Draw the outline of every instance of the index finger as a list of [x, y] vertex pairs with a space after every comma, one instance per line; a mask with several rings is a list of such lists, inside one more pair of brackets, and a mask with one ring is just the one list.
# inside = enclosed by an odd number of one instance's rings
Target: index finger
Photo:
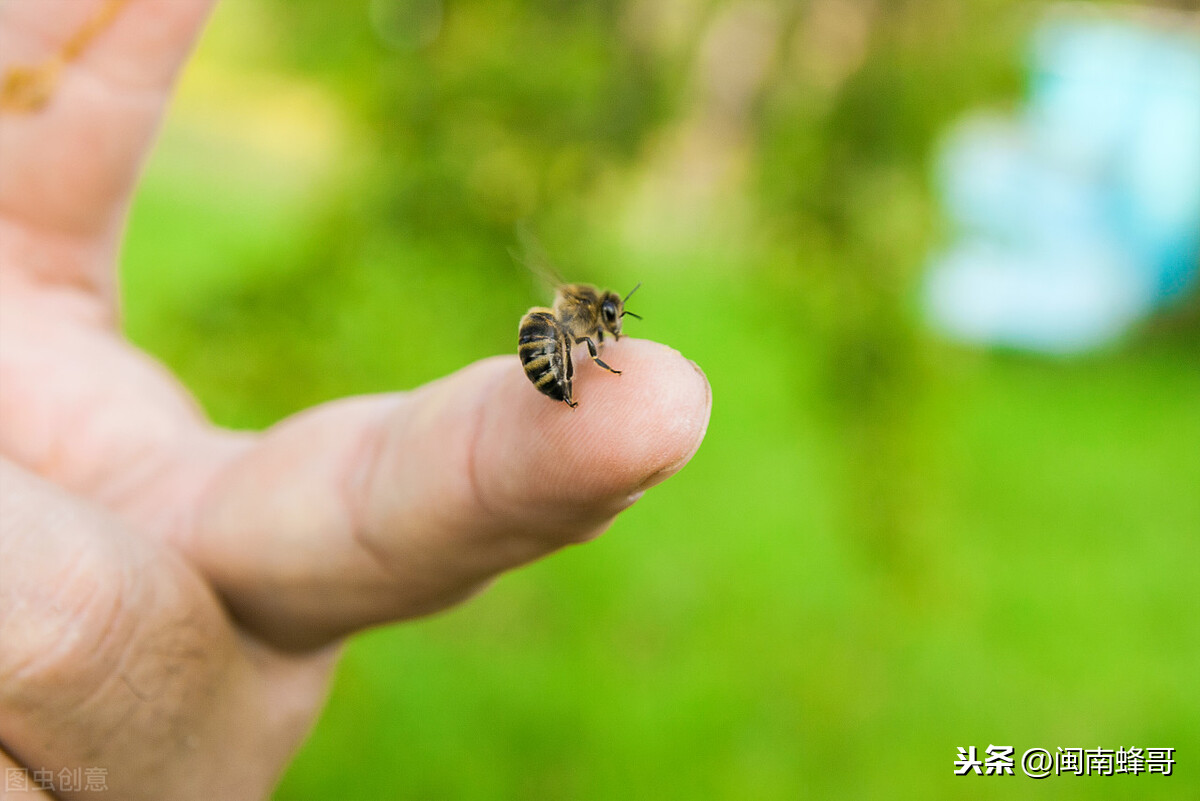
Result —
[[695, 454], [707, 429], [712, 393], [701, 370], [674, 350], [654, 342], [624, 338], [605, 352], [624, 372], [617, 377], [585, 364], [576, 373], [579, 409], [548, 399], [531, 386], [515, 357], [493, 357], [405, 395], [370, 396], [333, 402], [287, 419], [251, 445], [209, 487], [179, 546], [214, 584], [240, 623], [272, 644], [291, 649], [313, 648], [366, 626], [431, 613], [459, 601], [502, 572], [598, 534], [645, 490], [679, 470]]

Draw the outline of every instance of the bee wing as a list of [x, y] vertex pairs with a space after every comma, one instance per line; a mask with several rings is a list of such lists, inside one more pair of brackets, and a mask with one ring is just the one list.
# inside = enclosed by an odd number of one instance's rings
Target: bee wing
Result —
[[566, 283], [533, 233], [525, 222], [519, 222], [514, 229], [520, 248], [510, 248], [510, 255], [520, 264], [526, 267], [537, 279], [544, 289], [551, 294]]

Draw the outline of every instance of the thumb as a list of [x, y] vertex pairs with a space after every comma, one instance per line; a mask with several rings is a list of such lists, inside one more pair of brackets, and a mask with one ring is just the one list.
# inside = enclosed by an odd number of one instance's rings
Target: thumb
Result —
[[712, 396], [702, 372], [677, 352], [649, 341], [623, 340], [607, 349], [605, 359], [625, 372], [616, 377], [582, 363], [576, 373], [577, 410], [547, 399], [530, 386], [514, 356], [488, 359], [408, 394], [350, 399], [318, 407], [281, 423], [252, 445], [216, 479], [203, 498], [184, 548], [224, 595], [235, 615], [259, 636], [284, 647], [311, 647], [371, 624], [430, 613], [462, 599], [501, 572], [599, 533], [646, 489], [679, 470], [696, 451], [707, 427]]

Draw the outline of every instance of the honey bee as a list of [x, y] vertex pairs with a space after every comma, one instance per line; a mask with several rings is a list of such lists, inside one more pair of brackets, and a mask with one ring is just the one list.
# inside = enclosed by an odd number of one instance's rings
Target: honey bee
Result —
[[562, 401], [573, 409], [578, 405], [573, 396], [573, 381], [574, 369], [571, 352], [576, 344], [585, 344], [593, 361], [600, 367], [614, 374], [622, 372], [609, 366], [599, 356], [606, 332], [616, 340], [620, 337], [622, 318], [627, 315], [640, 319], [639, 315], [625, 310], [624, 304], [639, 287], [640, 283], [623, 298], [609, 290], [602, 291], [589, 284], [567, 284], [558, 286], [552, 308], [536, 307], [529, 310], [519, 324], [518, 353], [526, 375], [538, 390], [552, 399]]

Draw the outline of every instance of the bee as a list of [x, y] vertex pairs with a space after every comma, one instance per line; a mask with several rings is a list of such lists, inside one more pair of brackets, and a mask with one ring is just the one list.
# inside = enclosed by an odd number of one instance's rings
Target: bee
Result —
[[614, 374], [622, 372], [606, 364], [599, 356], [606, 332], [616, 340], [620, 337], [622, 318], [626, 315], [641, 319], [639, 315], [624, 309], [625, 303], [639, 287], [640, 283], [623, 298], [609, 290], [602, 291], [589, 284], [567, 284], [558, 286], [552, 308], [539, 307], [531, 308], [520, 321], [518, 336], [518, 353], [526, 375], [538, 390], [552, 399], [562, 401], [573, 409], [578, 405], [573, 396], [574, 367], [571, 352], [574, 345], [585, 344], [592, 360], [600, 367]]

